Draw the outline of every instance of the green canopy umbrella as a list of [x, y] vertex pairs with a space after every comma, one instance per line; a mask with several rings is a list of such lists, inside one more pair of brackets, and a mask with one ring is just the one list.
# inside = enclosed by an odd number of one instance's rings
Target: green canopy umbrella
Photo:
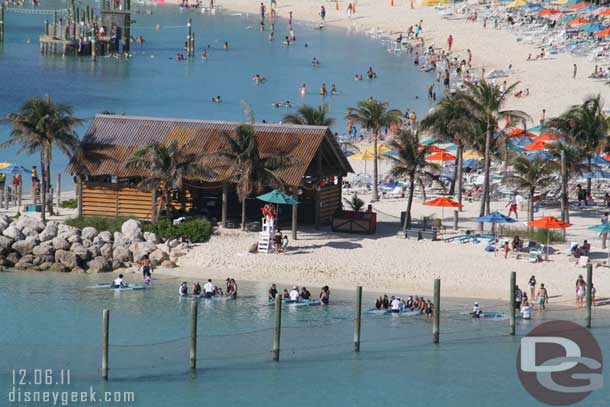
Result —
[[[282, 205], [297, 205], [300, 203], [297, 200], [277, 189], [276, 189], [268, 193], [256, 197], [258, 199], [265, 202], [272, 203], [276, 204], [277, 206]], [[276, 218], [279, 218], [279, 206], [276, 210]]]
[[[596, 225], [588, 228], [588, 229], [593, 231], [598, 232], [601, 234], [608, 233], [610, 233], [610, 223], [601, 223], [603, 224]], [[608, 253], [607, 264], [610, 268], [610, 245], [608, 248]]]

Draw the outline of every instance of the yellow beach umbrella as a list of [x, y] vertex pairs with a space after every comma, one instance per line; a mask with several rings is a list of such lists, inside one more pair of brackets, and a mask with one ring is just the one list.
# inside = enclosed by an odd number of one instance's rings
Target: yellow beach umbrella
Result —
[[464, 152], [463, 157], [465, 159], [473, 159], [478, 160], [483, 158], [483, 156], [479, 153], [474, 150], [468, 150]]
[[[377, 151], [378, 155], [388, 152], [392, 151], [392, 149], [382, 144], [379, 144], [377, 147]], [[373, 146], [369, 146], [362, 152], [367, 153], [369, 153], [372, 157], [374, 153], [373, 149]]]
[[[358, 160], [371, 161], [374, 159], [374, 155], [372, 151], [368, 151], [368, 149], [360, 153], [352, 155], [348, 157], [348, 160]], [[377, 159], [382, 160], [386, 158], [378, 153]]]
[[6, 162], [0, 162], [0, 169], [3, 169], [8, 167], [12, 165], [12, 163]]
[[570, 0], [555, 0], [557, 1], [553, 1], [552, 4], [558, 5], [562, 5], [566, 4], [570, 2]]
[[511, 8], [520, 7], [524, 6], [528, 4], [527, 1], [523, 0], [515, 0], [510, 3], [506, 5], [506, 8]]

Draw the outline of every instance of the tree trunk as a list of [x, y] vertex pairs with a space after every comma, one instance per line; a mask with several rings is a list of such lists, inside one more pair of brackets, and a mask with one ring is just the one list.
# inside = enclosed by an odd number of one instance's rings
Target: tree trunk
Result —
[[[51, 179], [50, 166], [51, 156], [50, 151], [47, 158], [45, 173], [47, 180], [46, 186], [50, 186], [51, 184]], [[47, 205], [49, 216], [54, 216], [55, 214], [53, 209], [52, 200], [52, 196], [51, 199]]]
[[[489, 200], [489, 186], [490, 168], [491, 160], [490, 151], [491, 145], [492, 131], [491, 124], [487, 123], [487, 128], [485, 145], [484, 162], [484, 180], [483, 187], [480, 210], [479, 216], [484, 216], [488, 207], [486, 204], [486, 200]], [[483, 231], [483, 223], [479, 223], [479, 229]]]
[[171, 221], [172, 219], [172, 212], [170, 199], [171, 199], [170, 193], [169, 189], [165, 188], [164, 189], [165, 202], [166, 214], [166, 218]]
[[[46, 161], [46, 154], [43, 147], [41, 146], [40, 158], [41, 160], [41, 165], [40, 169], [41, 169], [39, 176], [41, 195], [42, 205], [41, 218], [43, 222], [46, 222], [46, 177], [44, 176], [44, 172]], [[33, 195], [35, 192], [33, 190]]]
[[[586, 181], [586, 191], [585, 202], [587, 202], [587, 198], [589, 194], [592, 194], [591, 189], [592, 179], [590, 176]], [[589, 173], [592, 173], [591, 159], [590, 156], [587, 160], [587, 169]]]
[[565, 152], [561, 150], [561, 169], [560, 167], [561, 175], [561, 220], [565, 222], [569, 223], [569, 206], [568, 183], [568, 177], [566, 165], [565, 160]]
[[457, 190], [458, 188], [457, 195], [457, 200], [460, 206], [457, 210], [462, 211], [462, 205], [461, 207], [462, 202], [463, 180], [463, 146], [458, 145], [457, 152]]
[[414, 193], [415, 181], [413, 174], [409, 178], [409, 193], [407, 201], [407, 206], [405, 216], [405, 221], [403, 225], [403, 233], [406, 233], [406, 231], [411, 225], [411, 211]]
[[373, 186], [372, 197], [371, 202], [375, 202], [379, 200], [378, 191], [378, 158], [377, 160], [378, 151], [377, 146], [378, 130], [373, 130], [373, 152], [374, 156], [373, 163]]
[[530, 188], [530, 192], [529, 213], [528, 221], [533, 221], [534, 219], [534, 204], [535, 188]]
[[247, 197], [244, 197], [242, 200], [241, 215], [241, 230], [244, 231], [245, 231], [246, 227], [246, 201]]
[[460, 147], [459, 146], [457, 147], [458, 151], [458, 155], [456, 157], [454, 164], [454, 171], [449, 190], [449, 195], [452, 196], [455, 194], [455, 189], [458, 171], [459, 159], [459, 151]]

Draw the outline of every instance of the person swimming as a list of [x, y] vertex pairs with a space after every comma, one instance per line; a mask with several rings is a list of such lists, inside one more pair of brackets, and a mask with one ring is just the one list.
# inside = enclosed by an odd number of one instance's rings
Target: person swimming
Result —
[[202, 289], [199, 282], [197, 282], [193, 284], [193, 289], [192, 287], [193, 295], [197, 296], [201, 294]]
[[276, 299], [275, 298], [278, 292], [276, 286], [276, 284], [272, 284], [268, 292], [268, 300], [272, 301]]
[[336, 95], [337, 93], [336, 85], [335, 84], [331, 84], [331, 89], [330, 91], [331, 95]]
[[320, 95], [323, 96], [327, 96], [328, 94], [327, 87], [326, 89], [326, 85], [327, 84], [323, 83], [320, 89]]
[[471, 312], [472, 318], [480, 318], [482, 313], [482, 311], [480, 307], [478, 302], [475, 302], [473, 307], [473, 311]]
[[300, 93], [302, 96], [306, 94], [306, 85], [304, 82], [300, 87], [299, 89]]
[[222, 100], [220, 96], [216, 96], [218, 97], [212, 97], [211, 100], [212, 103], [222, 103]]
[[255, 75], [252, 79], [258, 84], [260, 84], [266, 81], [266, 78], [263, 76], [259, 74], [255, 74]]
[[123, 280], [123, 274], [119, 274], [119, 275], [113, 282], [113, 288], [123, 288], [128, 286]]
[[329, 303], [330, 297], [330, 293], [329, 286], [323, 286], [321, 292], [319, 296], [320, 300], [323, 305], [328, 305]]
[[187, 284], [186, 282], [182, 282], [179, 288], [179, 295], [182, 296], [187, 296], [188, 294], [188, 289]]

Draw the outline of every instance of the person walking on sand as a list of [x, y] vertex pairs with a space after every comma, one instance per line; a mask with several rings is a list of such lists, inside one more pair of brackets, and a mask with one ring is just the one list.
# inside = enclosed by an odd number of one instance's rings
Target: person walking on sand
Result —
[[261, 20], [264, 20], [265, 16], [266, 7], [265, 6], [261, 1], [260, 6], [260, 10]]
[[452, 48], [453, 40], [453, 38], [451, 34], [450, 34], [447, 40], [448, 47], [448, 51], [450, 52]]
[[540, 310], [545, 310], [546, 306], [544, 305], [548, 304], [548, 300], [549, 296], [548, 297], [548, 292], [543, 283], [542, 283], [538, 291], [537, 300], [539, 307]]
[[544, 126], [545, 123], [546, 111], [545, 109], [542, 109], [542, 111], [540, 119], [540, 125], [543, 126]]
[[347, 14], [348, 18], [351, 18], [353, 14], [353, 7], [352, 3], [349, 3], [347, 9]]
[[503, 247], [504, 254], [504, 258], [507, 259], [508, 254], [510, 250], [508, 241], [505, 241]]
[[288, 23], [290, 27], [292, 25], [293, 13], [292, 11], [289, 11], [289, 16]]
[[534, 275], [532, 275], [529, 280], [528, 284], [530, 288], [530, 294], [532, 299], [536, 298], [535, 297], [536, 290], [536, 283], [537, 285], [536, 279]]
[[577, 72], [577, 65], [575, 64], [573, 64], [573, 79], [575, 79]]
[[505, 205], [509, 207], [508, 215], [506, 216], [510, 217], [513, 212], [515, 214], [515, 218], [518, 219], [517, 207], [518, 209], [517, 201], [516, 196], [517, 198], [517, 194], [513, 194], [507, 205]]
[[325, 22], [326, 11], [324, 6], [322, 4], [320, 11], [319, 16], [320, 14], [321, 20], [321, 21], [322, 26]]

